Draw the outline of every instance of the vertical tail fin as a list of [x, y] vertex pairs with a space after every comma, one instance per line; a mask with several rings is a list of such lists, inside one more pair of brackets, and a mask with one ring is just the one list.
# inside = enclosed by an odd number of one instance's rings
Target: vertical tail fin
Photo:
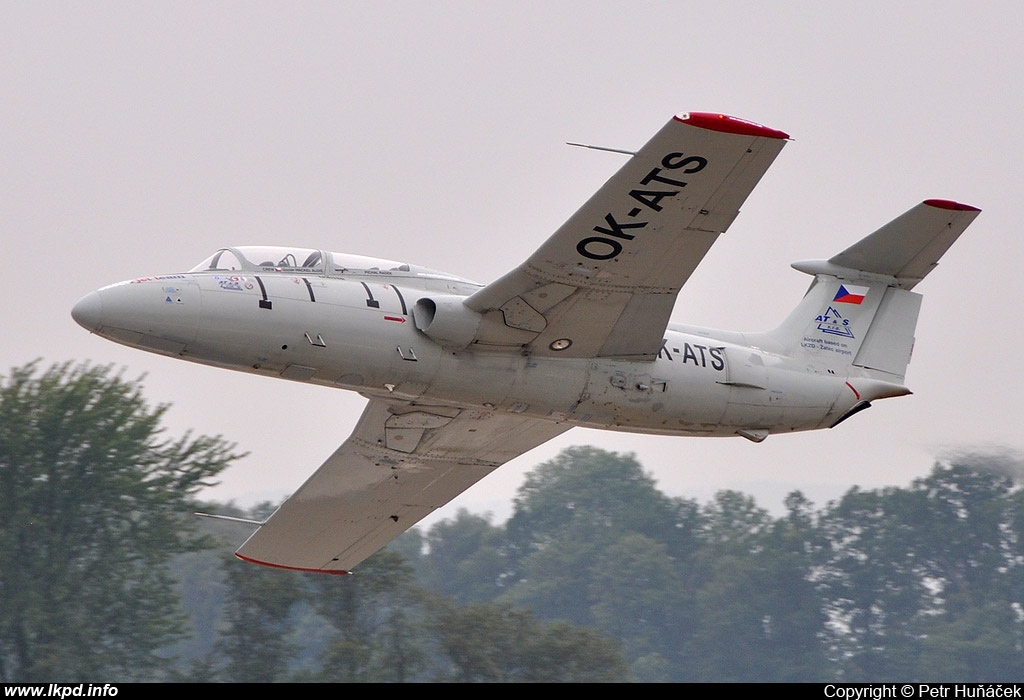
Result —
[[922, 295], [909, 291], [937, 266], [938, 260], [980, 213], [980, 209], [951, 201], [931, 199], [919, 204], [852, 246], [826, 261], [803, 261], [792, 264], [795, 269], [814, 275], [814, 280], [801, 302], [780, 327], [761, 336], [760, 340], [777, 352], [835, 370], [851, 366], [861, 368], [866, 375], [893, 384], [902, 384], [910, 358]]

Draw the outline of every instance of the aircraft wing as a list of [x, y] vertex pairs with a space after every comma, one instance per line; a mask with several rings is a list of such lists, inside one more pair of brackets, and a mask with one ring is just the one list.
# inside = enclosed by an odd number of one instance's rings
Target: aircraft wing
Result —
[[678, 293], [719, 235], [731, 225], [742, 205], [789, 138], [784, 132], [719, 114], [691, 113], [676, 115], [614, 175], [521, 266], [472, 295], [465, 304], [484, 315], [472, 347], [527, 351], [534, 354], [576, 357], [655, 358], [662, 347], [664, 333]]
[[570, 426], [508, 413], [434, 406], [375, 398], [368, 403], [352, 435], [235, 553], [244, 560], [287, 569], [344, 574], [436, 509], [444, 505], [499, 466], [567, 430]]

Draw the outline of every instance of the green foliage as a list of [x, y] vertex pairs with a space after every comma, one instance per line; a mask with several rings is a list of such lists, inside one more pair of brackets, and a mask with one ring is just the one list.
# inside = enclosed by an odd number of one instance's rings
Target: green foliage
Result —
[[[593, 626], [622, 641], [627, 658], [635, 660], [646, 659], [648, 663], [655, 658], [674, 663], [692, 628], [694, 619], [693, 595], [687, 589], [677, 563], [668, 555], [666, 546], [643, 535], [631, 534], [620, 538], [593, 561], [589, 586], [592, 601], [589, 610]], [[654, 675], [654, 668], [643, 669], [634, 667], [633, 672], [639, 681], [668, 681], [672, 675]]]
[[959, 682], [963, 679], [974, 679], [979, 681], [1019, 683], [1024, 655], [1024, 632], [1021, 628], [1020, 607], [1015, 608], [1006, 601], [993, 601], [982, 606], [971, 608], [955, 618], [937, 619], [923, 625], [925, 631], [918, 673], [920, 677], [947, 682]]
[[445, 520], [435, 524], [424, 539], [428, 554], [417, 560], [417, 580], [422, 586], [467, 603], [491, 600], [497, 590], [503, 585], [508, 563], [505, 532], [504, 528], [492, 525], [489, 518], [460, 509], [452, 520]]
[[[1024, 547], [1019, 528], [1020, 489], [1002, 471], [990, 469], [982, 456], [962, 459], [952, 465], [938, 465], [928, 477], [916, 480], [909, 488], [890, 488], [869, 492], [853, 489], [821, 517], [821, 527], [831, 546], [821, 574], [831, 618], [839, 622], [828, 630], [845, 677], [855, 681], [891, 678], [934, 681], [937, 669], [960, 669], [959, 681], [1006, 681], [1005, 669], [1024, 666], [1021, 640], [1024, 597], [1021, 575]], [[968, 661], [980, 647], [986, 649], [985, 660]], [[978, 620], [988, 620], [992, 626], [982, 633]]]
[[413, 587], [411, 570], [399, 554], [386, 550], [372, 556], [351, 576], [311, 576], [314, 606], [322, 622], [330, 631], [327, 645], [320, 657], [322, 671], [316, 679], [333, 682], [401, 682], [421, 679], [426, 663], [424, 624], [426, 613], [421, 603], [423, 593]]
[[[633, 457], [586, 447], [570, 448], [529, 474], [506, 525], [463, 511], [423, 532], [414, 529], [364, 562], [353, 576], [311, 575], [252, 566], [231, 556], [249, 530], [225, 521], [202, 521], [203, 536], [193, 529], [194, 493], [239, 455], [219, 438], [161, 439], [159, 424], [166, 407], [148, 408], [136, 382], [127, 382], [107, 368], [61, 365], [42, 372], [35, 364], [14, 370], [0, 388], [0, 681], [178, 680], [379, 682], [858, 681], [1015, 682], [1024, 663], [1024, 494], [1015, 480], [1024, 472], [1013, 455], [961, 455], [905, 488], [855, 489], [819, 511], [797, 491], [785, 499], [786, 515], [776, 518], [747, 495], [725, 490], [705, 505], [663, 495]], [[260, 519], [276, 508], [265, 502], [247, 514], [231, 504], [201, 507]], [[193, 634], [188, 640], [179, 598], [188, 606]]]
[[304, 598], [304, 587], [297, 584], [295, 573], [252, 565], [233, 558], [223, 560], [228, 594], [226, 598], [224, 616], [227, 625], [216, 651], [227, 660], [221, 675], [226, 680], [236, 682], [272, 682], [286, 680], [292, 661], [297, 656], [297, 647], [288, 640], [294, 606]]
[[0, 387], [0, 611], [0, 680], [6, 682], [95, 680], [101, 678], [141, 679], [163, 664], [157, 651], [184, 633], [173, 578], [166, 564], [173, 556], [205, 546], [188, 526], [192, 495], [239, 456], [219, 437], [160, 439], [160, 424], [166, 407], [149, 408], [143, 399], [139, 382], [126, 381], [107, 367], [63, 364], [41, 371], [35, 363], [11, 371]]
[[720, 491], [702, 510], [701, 538], [707, 548], [717, 555], [728, 554], [744, 555], [755, 551], [761, 544], [762, 535], [771, 527], [773, 520], [768, 511], [758, 506], [752, 497], [735, 491]]
[[559, 622], [547, 624], [537, 619], [532, 613], [506, 605], [474, 604], [465, 607], [445, 606], [435, 626], [442, 650], [452, 664], [448, 676], [437, 680], [459, 682], [612, 682], [626, 680], [627, 670], [616, 643], [591, 631]]
[[571, 448], [531, 473], [519, 494], [515, 514], [504, 527], [463, 510], [424, 533], [411, 532], [363, 564], [353, 577], [298, 577], [308, 589], [315, 616], [291, 615], [289, 637], [313, 644], [315, 661], [302, 679], [338, 681], [688, 681], [793, 682], [914, 680], [1011, 681], [1024, 663], [1024, 495], [1009, 477], [1013, 466], [968, 455], [903, 488], [852, 491], [820, 511], [797, 491], [786, 498], [786, 514], [775, 518], [747, 495], [725, 490], [706, 504], [663, 496], [633, 458], [590, 448]]
[[[1004, 680], [1024, 664], [1024, 496], [1009, 475], [1020, 472], [1019, 462], [969, 454], [906, 487], [866, 492], [856, 488], [820, 512], [798, 492], [786, 498], [787, 515], [777, 519], [744, 494], [724, 490], [704, 506], [660, 495], [633, 458], [590, 448], [572, 448], [537, 468], [526, 480], [504, 534], [487, 530], [490, 556], [507, 561], [491, 600], [533, 611], [538, 617], [598, 629], [621, 640], [637, 680], [779, 682], [843, 680], [934, 679], [938, 669], [956, 669], [962, 680]], [[455, 540], [464, 562], [481, 556], [476, 529], [457, 527], [464, 517], [427, 536], [438, 552]], [[487, 580], [495, 579], [496, 562], [488, 569]]]
[[[575, 582], [588, 580], [594, 561], [624, 536], [640, 534], [665, 546], [664, 556], [679, 560], [688, 557], [697, 547], [696, 533], [693, 528], [696, 505], [691, 502], [670, 499], [656, 489], [653, 479], [645, 474], [633, 455], [622, 456], [590, 447], [571, 447], [531, 472], [517, 495], [515, 512], [506, 527], [506, 536], [510, 545], [508, 581], [513, 588], [507, 599], [539, 603], [539, 598], [530, 590], [536, 586], [557, 586], [562, 592], [565, 604], [580, 606], [588, 605], [585, 592], [560, 585], [553, 580], [543, 581], [549, 574]], [[589, 613], [581, 611], [566, 618], [579, 623], [590, 622]], [[555, 607], [567, 610], [561, 601]]]
[[605, 540], [607, 533], [635, 532], [674, 544], [679, 516], [675, 503], [656, 489], [653, 478], [645, 474], [633, 455], [622, 456], [591, 447], [571, 447], [529, 473], [515, 500], [515, 511], [507, 526], [508, 537], [522, 556], [528, 556], [572, 527], [589, 542]]

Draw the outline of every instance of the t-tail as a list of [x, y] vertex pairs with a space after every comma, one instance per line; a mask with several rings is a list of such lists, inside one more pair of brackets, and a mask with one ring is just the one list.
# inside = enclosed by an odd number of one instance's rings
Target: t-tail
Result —
[[754, 339], [762, 347], [827, 372], [856, 379], [849, 383], [859, 402], [839, 418], [837, 423], [869, 405], [872, 400], [911, 393], [903, 383], [914, 345], [914, 337], [922, 296], [911, 290], [937, 266], [938, 260], [980, 213], [980, 209], [952, 201], [929, 198], [827, 261], [811, 260], [793, 263], [792, 267], [815, 277], [801, 302], [781, 326]]

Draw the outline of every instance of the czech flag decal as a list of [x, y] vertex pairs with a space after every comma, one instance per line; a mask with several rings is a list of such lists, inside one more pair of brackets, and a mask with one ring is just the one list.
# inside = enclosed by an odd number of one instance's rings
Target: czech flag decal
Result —
[[849, 285], [840, 285], [839, 289], [833, 300], [835, 302], [854, 304], [858, 305], [862, 303], [869, 288], [865, 287]]

